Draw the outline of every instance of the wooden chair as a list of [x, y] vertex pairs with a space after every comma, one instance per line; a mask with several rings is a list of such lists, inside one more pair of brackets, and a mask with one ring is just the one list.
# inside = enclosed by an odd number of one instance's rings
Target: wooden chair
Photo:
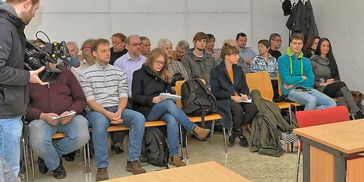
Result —
[[[336, 106], [338, 107], [323, 109], [318, 110], [298, 111], [296, 114], [296, 116], [299, 128], [313, 126], [326, 124], [338, 122], [347, 121], [349, 120], [349, 114], [348, 109], [344, 106]], [[301, 158], [301, 154], [302, 150], [301, 146], [302, 146], [300, 141], [299, 143], [298, 158], [297, 162], [296, 175], [296, 182], [298, 181], [299, 173], [299, 167], [303, 164], [300, 162]]]
[[[254, 73], [250, 73], [246, 74], [246, 81], [248, 86], [250, 90], [256, 89], [259, 91], [260, 91], [262, 98], [266, 99], [267, 100], [272, 101], [273, 99], [274, 94], [272, 85], [270, 77], [268, 72], [258, 72]], [[291, 123], [292, 112], [291, 107], [292, 103], [284, 102], [276, 102], [275, 104], [281, 109], [288, 109], [290, 117], [290, 121]]]
[[[205, 121], [211, 121], [212, 123], [211, 128], [210, 139], [210, 143], [211, 143], [213, 138], [215, 121], [218, 120], [222, 119], [221, 115], [217, 114], [213, 114], [209, 115], [206, 115], [205, 117]], [[182, 84], [185, 82], [183, 81], [177, 81], [176, 84], [175, 88], [176, 90], [176, 95], [177, 95], [181, 96], [181, 92]], [[225, 128], [223, 128], [223, 135], [225, 152], [227, 153], [228, 152], [227, 145], [227, 140]], [[193, 117], [189, 117], [189, 119], [193, 122], [201, 122], [201, 117], [197, 116]], [[181, 99], [177, 101], [177, 106], [181, 108], [182, 108], [182, 104]], [[186, 150], [187, 148], [187, 137], [185, 137], [186, 145]], [[180, 126], [180, 132], [182, 129], [181, 124]]]

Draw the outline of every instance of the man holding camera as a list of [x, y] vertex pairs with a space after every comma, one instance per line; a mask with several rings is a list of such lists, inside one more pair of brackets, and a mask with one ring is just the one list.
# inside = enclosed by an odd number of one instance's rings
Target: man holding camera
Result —
[[39, 8], [39, 0], [6, 0], [6, 3], [0, 0], [0, 157], [3, 157], [9, 165], [16, 176], [19, 174], [20, 148], [20, 139], [22, 131], [22, 125], [21, 118], [25, 113], [28, 100], [28, 82], [42, 84], [42, 85], [46, 84], [39, 79], [38, 74], [43, 71], [44, 67], [34, 71], [24, 71], [24, 60], [25, 42], [24, 28], [31, 20], [35, 15], [36, 10]]

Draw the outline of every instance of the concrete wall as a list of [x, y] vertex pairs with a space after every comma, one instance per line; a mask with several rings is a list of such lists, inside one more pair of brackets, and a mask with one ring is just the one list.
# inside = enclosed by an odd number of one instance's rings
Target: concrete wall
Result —
[[[285, 24], [288, 17], [283, 16], [280, 0], [170, 0], [155, 0], [151, 1], [141, 0], [128, 1], [124, 0], [79, 0], [75, 1], [67, 0], [41, 0], [41, 8], [36, 17], [26, 29], [27, 38], [33, 38], [36, 30], [42, 30], [49, 34], [52, 41], [71, 40], [81, 43], [88, 38], [102, 37], [109, 38], [114, 32], [121, 32], [128, 35], [134, 33], [150, 37], [154, 47], [160, 38], [169, 38], [175, 45], [178, 40], [184, 39], [192, 44], [192, 38], [195, 32], [202, 31], [215, 34], [217, 40], [216, 47], [220, 47], [224, 39], [235, 38], [236, 32], [245, 32], [248, 36], [248, 45], [257, 51], [257, 41], [263, 38], [267, 38], [271, 32], [279, 32], [283, 38], [283, 44], [281, 49], [282, 53], [288, 45], [288, 31]], [[364, 2], [357, 0], [347, 1], [333, 0], [329, 1], [321, 0], [312, 0], [313, 7], [319, 32], [322, 37], [328, 37], [331, 41], [342, 79], [348, 84], [350, 88], [364, 91], [364, 81], [360, 80], [364, 66], [364, 62], [360, 53], [363, 51], [364, 36], [360, 35], [364, 30], [364, 14], [362, 10]]]

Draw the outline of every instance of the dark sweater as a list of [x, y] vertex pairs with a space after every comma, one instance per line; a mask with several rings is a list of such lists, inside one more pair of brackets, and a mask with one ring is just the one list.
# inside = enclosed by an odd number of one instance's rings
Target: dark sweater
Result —
[[147, 116], [154, 105], [152, 101], [154, 97], [159, 95], [160, 93], [171, 92], [171, 88], [170, 84], [162, 80], [158, 74], [153, 71], [145, 64], [143, 64], [142, 68], [141, 68], [133, 73], [132, 90], [133, 109], [141, 113], [145, 116]]
[[17, 15], [13, 7], [9, 6], [7, 3], [0, 1], [0, 119], [7, 118], [13, 118], [25, 114], [28, 100], [28, 92], [29, 72], [24, 70], [24, 52], [26, 39], [24, 33], [24, 29], [25, 25], [21, 19]]
[[114, 62], [119, 58], [128, 52], [128, 50], [124, 48], [123, 50], [119, 52], [115, 52], [113, 49], [113, 47], [111, 47], [110, 50], [110, 60], [109, 64], [114, 65]]
[[39, 119], [41, 113], [51, 113], [61, 114], [66, 111], [74, 110], [79, 114], [84, 110], [87, 102], [82, 89], [74, 75], [69, 70], [61, 68], [62, 72], [57, 81], [49, 85], [42, 86], [38, 84], [29, 83], [30, 93], [30, 101], [28, 105], [27, 115], [26, 113], [27, 120]]

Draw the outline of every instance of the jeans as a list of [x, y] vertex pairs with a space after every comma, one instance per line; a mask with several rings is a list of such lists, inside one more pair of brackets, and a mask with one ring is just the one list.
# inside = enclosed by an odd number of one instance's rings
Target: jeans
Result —
[[22, 132], [22, 126], [21, 116], [18, 116], [18, 117], [6, 119], [0, 119], [0, 157], [4, 158], [15, 175], [18, 176], [20, 167], [19, 160], [20, 162], [20, 140]]
[[150, 120], [156, 120], [161, 119], [167, 123], [167, 131], [169, 147], [169, 154], [170, 156], [174, 156], [178, 154], [178, 143], [179, 131], [178, 122], [188, 130], [193, 133], [193, 129], [197, 126], [192, 122], [191, 122], [187, 116], [173, 101], [169, 100], [165, 100], [153, 106], [150, 112], [145, 119]]
[[288, 96], [287, 94], [288, 99], [306, 106], [305, 107], [304, 110], [308, 110], [321, 109], [335, 107], [336, 105], [335, 101], [323, 93], [315, 89], [311, 89], [308, 91], [300, 91], [296, 89], [289, 91]]
[[[60, 123], [54, 126], [49, 124], [45, 121], [38, 119], [33, 121], [28, 125], [29, 131], [29, 139], [30, 145], [33, 151], [39, 155], [45, 162], [46, 166], [51, 170], [55, 169], [59, 166], [60, 162], [60, 156], [74, 151], [80, 148], [86, 144], [89, 140], [88, 121], [84, 117], [80, 115], [76, 115], [70, 122], [65, 125], [63, 125]], [[52, 136], [57, 132], [61, 132], [65, 134], [65, 138], [61, 139], [53, 144], [52, 141]]]
[[[108, 167], [108, 154], [107, 131], [108, 126], [109, 127], [110, 123], [109, 119], [101, 113], [91, 110], [87, 112], [86, 116], [89, 121], [92, 128], [92, 139], [94, 147], [95, 153], [95, 160], [97, 168], [103, 168]], [[145, 121], [145, 117], [140, 113], [129, 109], [125, 109], [122, 113], [120, 118], [124, 120], [122, 125], [129, 127], [128, 154], [128, 161], [137, 161], [140, 157], [142, 144], [142, 140], [144, 135]], [[104, 108], [108, 111], [112, 112], [116, 112], [119, 107], [116, 106]]]

